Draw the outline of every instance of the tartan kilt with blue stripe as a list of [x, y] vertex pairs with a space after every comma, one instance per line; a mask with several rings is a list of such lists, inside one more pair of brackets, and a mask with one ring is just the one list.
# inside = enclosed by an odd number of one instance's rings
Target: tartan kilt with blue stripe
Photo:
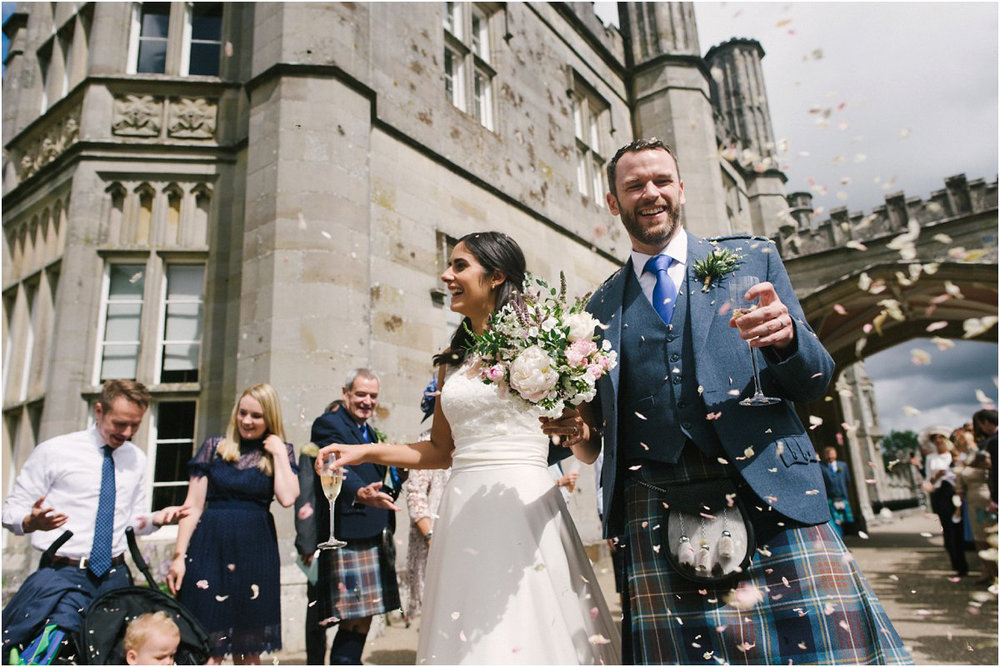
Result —
[[[623, 636], [635, 664], [909, 664], [913, 662], [879, 602], [830, 523], [811, 526], [796, 525], [773, 512], [748, 506], [751, 516], [761, 513], [760, 527], [754, 517], [758, 548], [745, 572], [720, 587], [695, 583], [673, 572], [665, 557], [666, 512], [661, 494], [629, 478], [625, 488], [628, 521], [626, 526], [627, 596]], [[738, 609], [726, 602], [735, 587], [756, 587], [763, 597], [750, 608]], [[642, 471], [638, 477], [652, 484], [667, 484], [653, 472]]]
[[369, 539], [350, 540], [347, 546], [337, 549], [320, 550], [319, 577], [317, 584], [320, 625], [326, 626], [338, 623], [341, 619], [364, 618], [389, 612], [400, 607], [398, 587], [392, 558], [386, 553], [380, 537]]

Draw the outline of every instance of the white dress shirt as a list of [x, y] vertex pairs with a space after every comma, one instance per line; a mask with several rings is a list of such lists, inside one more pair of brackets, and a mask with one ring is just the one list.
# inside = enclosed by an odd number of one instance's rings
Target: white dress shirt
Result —
[[950, 452], [946, 452], [942, 454], [935, 452], [931, 452], [926, 456], [925, 465], [925, 474], [928, 479], [934, 478], [934, 473], [940, 471], [944, 471], [943, 475], [933, 482], [933, 489], [936, 490], [946, 481], [954, 485], [955, 481], [955, 474], [951, 467], [952, 461], [952, 456]]
[[[667, 272], [679, 295], [683, 285], [686, 269], [688, 238], [684, 229], [679, 227], [674, 237], [659, 254], [669, 256], [672, 260]], [[645, 265], [652, 256], [633, 249], [631, 255], [633, 266], [641, 288], [648, 301], [652, 304], [653, 292], [656, 282], [656, 275], [652, 272], [644, 272]]]
[[[38, 445], [28, 458], [16, 480], [14, 488], [3, 505], [2, 525], [17, 535], [24, 535], [22, 520], [31, 513], [32, 506], [42, 495], [46, 496], [42, 506], [67, 515], [68, 519], [63, 526], [49, 531], [36, 530], [30, 534], [31, 545], [41, 551], [45, 550], [67, 529], [74, 534], [57, 552], [60, 556], [77, 559], [90, 556], [99, 501], [104, 456], [102, 440], [94, 428], [55, 437]], [[149, 513], [145, 479], [146, 469], [146, 454], [129, 441], [114, 450], [116, 496], [112, 556], [119, 556], [127, 547], [124, 529], [132, 525], [137, 535], [152, 533], [156, 528]]]

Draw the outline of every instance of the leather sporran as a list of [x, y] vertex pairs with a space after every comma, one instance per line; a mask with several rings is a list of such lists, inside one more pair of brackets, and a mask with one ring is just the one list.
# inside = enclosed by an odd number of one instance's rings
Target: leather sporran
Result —
[[643, 486], [657, 491], [664, 497], [665, 507], [666, 544], [662, 545], [661, 552], [673, 570], [691, 581], [705, 585], [725, 584], [748, 567], [755, 549], [755, 535], [748, 513], [732, 480], [727, 478], [673, 485], [669, 488], [662, 488], [640, 481]]

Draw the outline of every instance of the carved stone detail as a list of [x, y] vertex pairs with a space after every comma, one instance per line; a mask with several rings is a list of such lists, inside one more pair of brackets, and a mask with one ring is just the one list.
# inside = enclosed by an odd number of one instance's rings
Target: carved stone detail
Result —
[[126, 95], [115, 97], [112, 120], [112, 133], [121, 136], [156, 137], [160, 136], [163, 111], [163, 99], [149, 95]]
[[80, 117], [82, 112], [82, 103], [41, 128], [37, 133], [33, 133], [34, 138], [26, 141], [22, 144], [23, 148], [15, 148], [15, 163], [20, 181], [31, 177], [40, 169], [60, 156], [63, 152], [79, 140]]
[[191, 139], [213, 139], [215, 134], [217, 111], [217, 100], [202, 98], [182, 98], [171, 99], [168, 108], [168, 137]]

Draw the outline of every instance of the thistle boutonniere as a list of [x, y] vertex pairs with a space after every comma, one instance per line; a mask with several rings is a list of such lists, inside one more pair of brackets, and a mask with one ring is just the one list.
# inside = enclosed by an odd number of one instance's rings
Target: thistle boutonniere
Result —
[[714, 278], [720, 280], [726, 275], [735, 271], [741, 263], [741, 258], [738, 252], [725, 248], [717, 248], [706, 257], [698, 261], [694, 265], [695, 276], [702, 281], [702, 291], [707, 293]]

